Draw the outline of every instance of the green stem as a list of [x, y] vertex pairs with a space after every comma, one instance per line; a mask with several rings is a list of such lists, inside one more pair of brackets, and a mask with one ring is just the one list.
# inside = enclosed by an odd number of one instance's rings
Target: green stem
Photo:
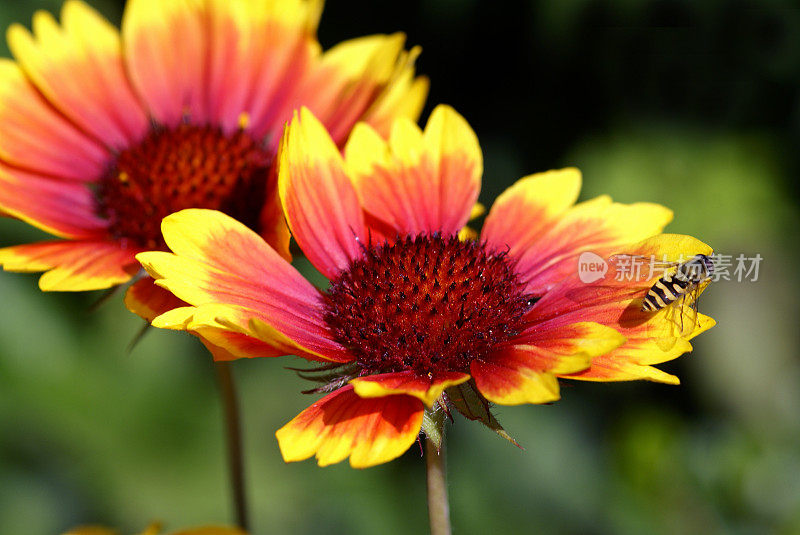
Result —
[[249, 525], [247, 513], [247, 503], [244, 480], [242, 438], [239, 409], [235, 384], [229, 362], [214, 362], [223, 408], [223, 417], [225, 426], [226, 442], [231, 489], [237, 525], [244, 531], [249, 531]]
[[426, 436], [426, 450], [425, 454], [427, 473], [428, 506], [431, 535], [451, 535], [449, 512], [449, 505], [446, 481], [446, 457], [443, 433], [441, 447], [437, 448], [436, 444]]

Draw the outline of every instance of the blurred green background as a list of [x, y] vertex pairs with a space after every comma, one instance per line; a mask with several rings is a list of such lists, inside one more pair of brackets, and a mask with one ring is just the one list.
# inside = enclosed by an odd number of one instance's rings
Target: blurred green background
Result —
[[[694, 234], [723, 254], [763, 256], [758, 282], [719, 282], [706, 291], [700, 307], [720, 324], [697, 341], [695, 352], [662, 367], [683, 379], [679, 388], [652, 383], [564, 384], [561, 401], [552, 405], [498, 408], [497, 417], [526, 450], [520, 451], [485, 429], [459, 418], [450, 430], [449, 477], [455, 533], [669, 534], [673, 533], [800, 534], [800, 368], [797, 320], [798, 170], [800, 166], [800, 10], [795, 2], [599, 0], [521, 1], [442, 0], [394, 2], [329, 1], [319, 35], [325, 47], [357, 35], [402, 30], [424, 48], [418, 69], [432, 78], [431, 104], [449, 102], [465, 115], [478, 133], [485, 155], [485, 204], [524, 174], [572, 164], [584, 171], [584, 199], [606, 192], [622, 202], [654, 201], [676, 210], [670, 231]], [[172, 332], [151, 332], [130, 355], [124, 350], [141, 326], [116, 297], [95, 313], [88, 310], [99, 294], [42, 294], [34, 276], [5, 273], [0, 282], [0, 534], [51, 535], [79, 523], [99, 522], [131, 533], [158, 519], [169, 528], [230, 520], [219, 403], [209, 356], [195, 340]], [[314, 400], [298, 393], [308, 386], [282, 368], [299, 360], [236, 361], [246, 424], [246, 457], [254, 533], [402, 534], [427, 530], [423, 463], [415, 446], [399, 461], [361, 472], [341, 464], [320, 470], [313, 462], [283, 464], [273, 432]], [[60, 1], [0, 3], [0, 26], [29, 21], [35, 8], [59, 11]], [[0, 246], [21, 243], [43, 236], [17, 221], [0, 220]], [[91, 0], [116, 24], [121, 18], [122, 2]]]

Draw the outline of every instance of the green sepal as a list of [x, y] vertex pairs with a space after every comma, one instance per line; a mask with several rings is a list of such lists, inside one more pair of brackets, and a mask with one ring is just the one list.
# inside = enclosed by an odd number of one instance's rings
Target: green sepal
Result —
[[503, 438], [521, 449], [523, 449], [517, 441], [507, 433], [491, 412], [489, 402], [479, 393], [473, 379], [469, 381], [446, 389], [448, 401], [467, 419], [480, 422]]
[[428, 438], [435, 446], [437, 451], [441, 451], [442, 445], [444, 438], [444, 432], [445, 412], [436, 403], [432, 408], [426, 408], [423, 413], [423, 417], [422, 428]]

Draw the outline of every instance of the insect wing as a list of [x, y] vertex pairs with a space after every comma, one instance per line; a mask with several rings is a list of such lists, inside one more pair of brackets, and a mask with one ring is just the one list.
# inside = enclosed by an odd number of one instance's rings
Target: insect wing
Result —
[[660, 311], [663, 315], [663, 321], [660, 322], [657, 332], [651, 333], [657, 345], [661, 350], [666, 352], [672, 350], [680, 338], [681, 322], [681, 311], [679, 302], [675, 302]]
[[699, 295], [697, 285], [688, 292], [673, 305], [675, 309], [675, 320], [674, 331], [677, 336], [684, 338], [690, 335], [694, 330], [697, 324], [698, 313], [697, 310], [697, 296]]
[[678, 339], [689, 339], [698, 325], [698, 312], [697, 301], [704, 288], [708, 285], [708, 280], [693, 286], [680, 298], [668, 306], [664, 312], [664, 317], [668, 327], [665, 332], [665, 336], [657, 337], [657, 343], [662, 350], [669, 351], [674, 346]]

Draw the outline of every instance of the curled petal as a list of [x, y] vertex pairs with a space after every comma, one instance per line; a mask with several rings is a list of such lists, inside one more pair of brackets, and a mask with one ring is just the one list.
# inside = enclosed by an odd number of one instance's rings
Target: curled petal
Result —
[[272, 329], [268, 335], [264, 332], [252, 330], [247, 327], [252, 315], [246, 311], [222, 305], [210, 304], [198, 307], [186, 306], [172, 309], [155, 318], [152, 323], [155, 327], [167, 329], [187, 331], [197, 336], [211, 352], [215, 360], [222, 361], [244, 358], [273, 357], [294, 354], [310, 360], [324, 361], [328, 360], [306, 351], [303, 347], [284, 335]]
[[320, 466], [337, 463], [350, 456], [350, 465], [356, 468], [365, 468], [393, 460], [403, 454], [416, 440], [421, 428], [424, 406], [420, 400], [410, 396], [397, 395], [374, 398], [362, 398], [355, 394], [352, 386], [346, 386], [319, 400], [275, 433], [285, 462], [300, 461], [315, 455]]
[[243, 358], [266, 358], [284, 356], [287, 352], [261, 340], [245, 334], [224, 329], [214, 329], [206, 326], [198, 328], [196, 332], [198, 337], [211, 354], [215, 361], [228, 361]]
[[196, 307], [207, 305], [221, 305], [236, 311], [237, 325], [245, 331], [256, 320], [266, 326], [257, 332], [246, 332], [253, 337], [268, 336], [264, 341], [271, 344], [276, 341], [269, 330], [279, 333], [281, 344], [286, 338], [319, 358], [338, 361], [349, 360], [342, 347], [331, 340], [323, 318], [320, 293], [274, 250], [250, 229], [225, 214], [210, 210], [188, 209], [166, 217], [161, 225], [165, 240], [174, 253], [154, 252], [141, 253], [137, 258], [160, 286], [170, 291], [178, 298]]
[[351, 380], [355, 393], [362, 398], [368, 398], [381, 397], [399, 394], [404, 394], [418, 398], [430, 408], [446, 388], [466, 382], [471, 378], [468, 374], [453, 372], [436, 373], [433, 377], [419, 375], [411, 371], [390, 373], [362, 377]]
[[[680, 378], [662, 371], [652, 366], [646, 366], [625, 360], [620, 353], [603, 358], [598, 358], [589, 369], [575, 374], [565, 375], [564, 378], [599, 382], [645, 380], [667, 384], [676, 385], [680, 384]], [[684, 347], [683, 352], [691, 350], [689, 345], [688, 349]]]
[[150, 322], [156, 317], [173, 309], [185, 306], [188, 304], [176, 297], [170, 292], [161, 287], [157, 286], [152, 278], [145, 276], [130, 286], [126, 292], [124, 303], [129, 310]]

